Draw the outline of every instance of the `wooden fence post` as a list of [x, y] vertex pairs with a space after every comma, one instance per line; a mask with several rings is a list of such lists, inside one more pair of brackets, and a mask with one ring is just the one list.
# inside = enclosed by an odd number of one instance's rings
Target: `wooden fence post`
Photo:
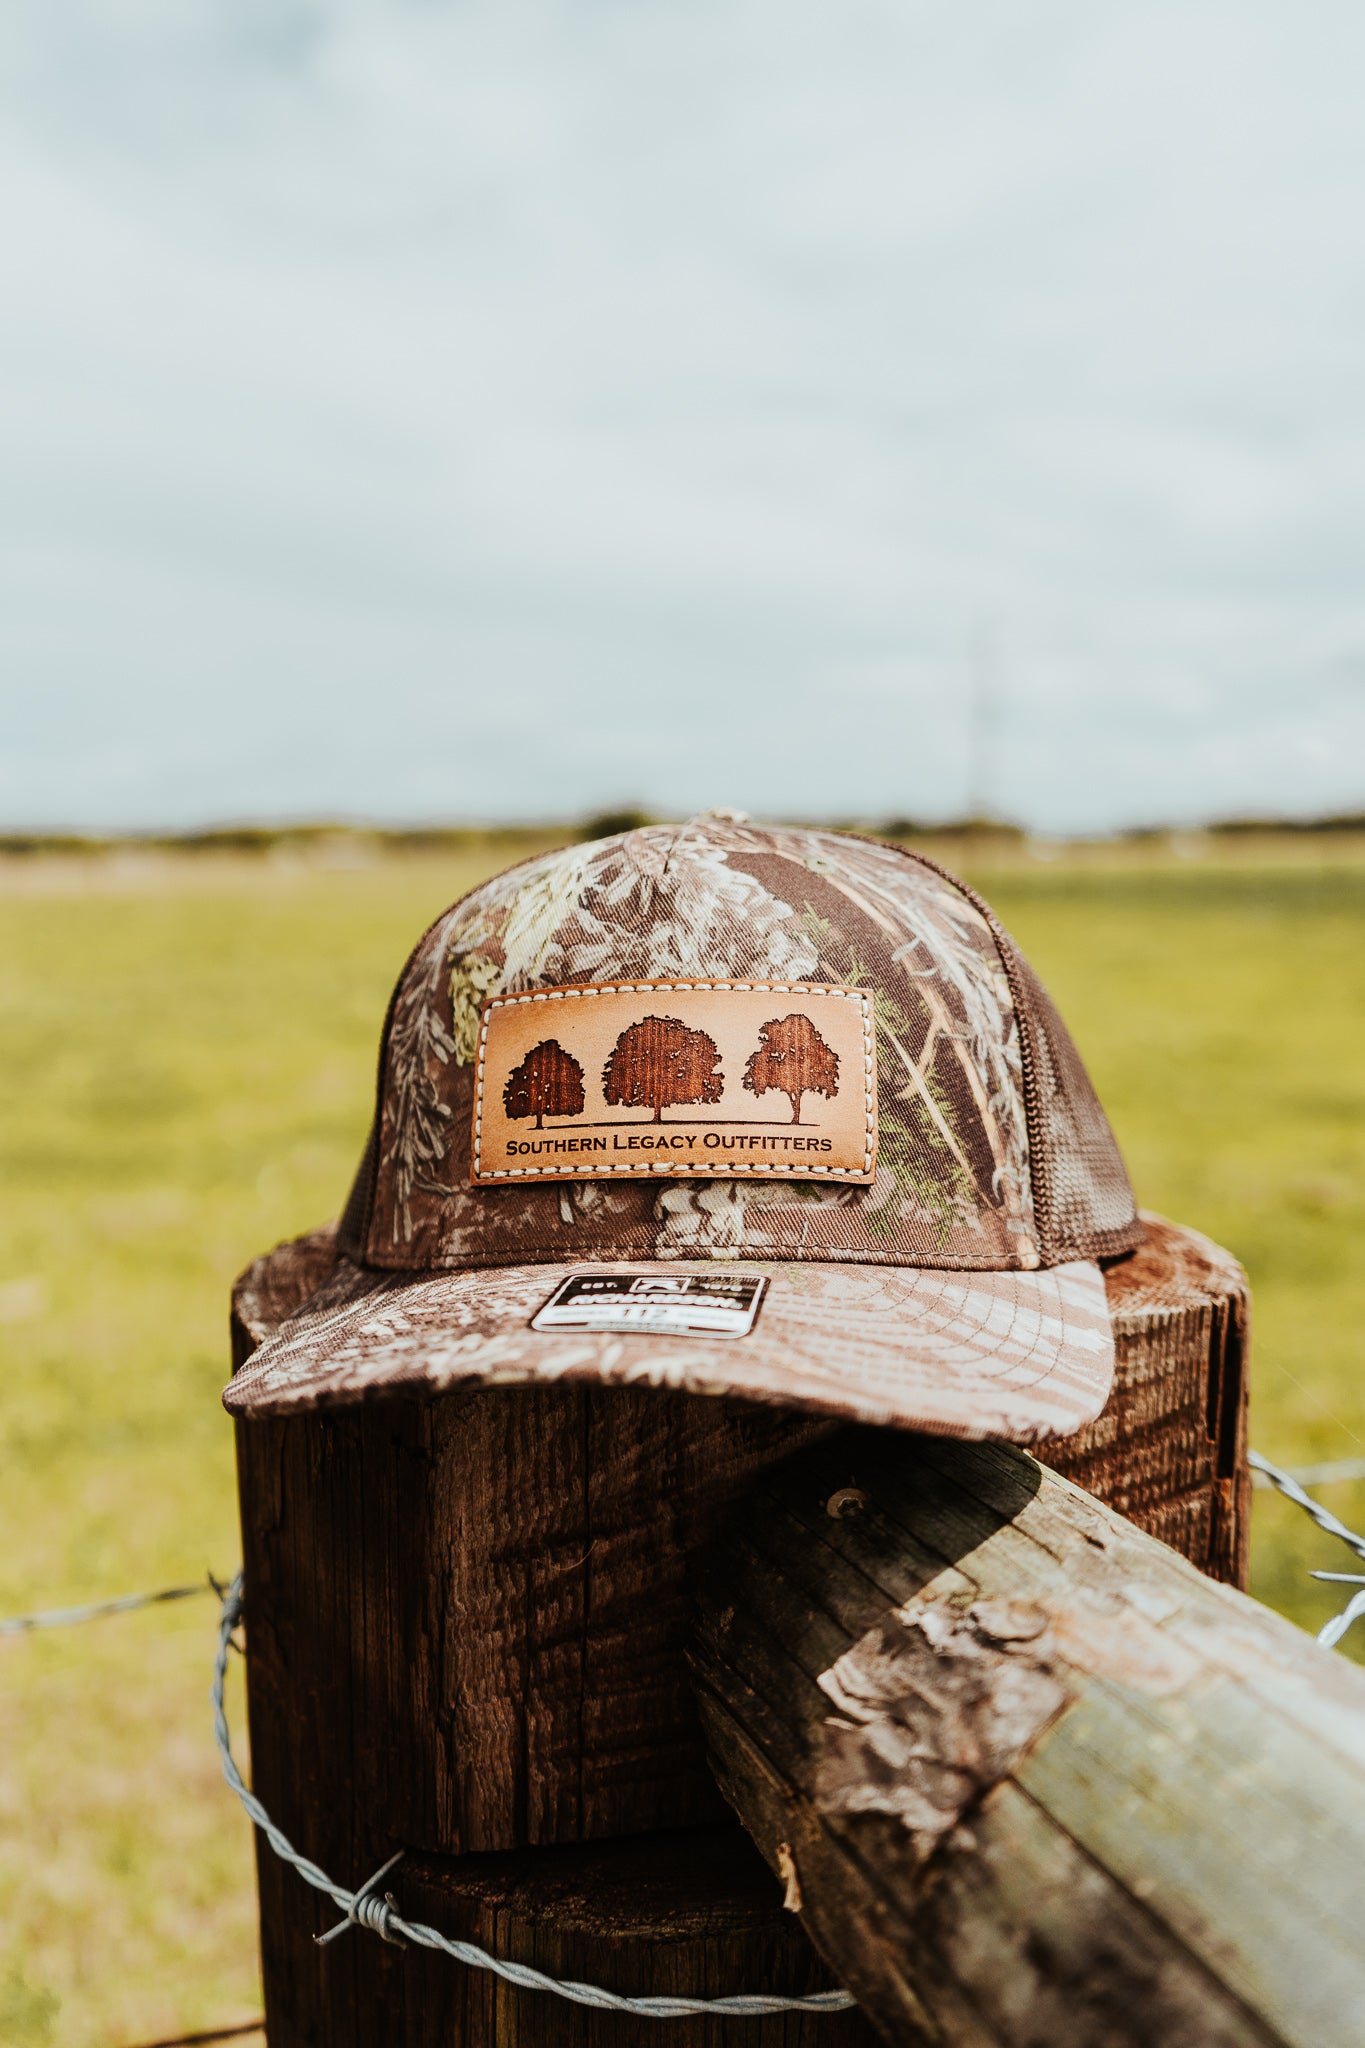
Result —
[[1117, 1353], [1115, 1389], [1101, 1417], [1076, 1435], [1048, 1445], [1038, 1454], [1047, 1464], [1180, 1552], [1206, 1574], [1246, 1589], [1249, 1567], [1251, 1481], [1247, 1458], [1249, 1296], [1246, 1277], [1236, 1259], [1201, 1234], [1145, 1213], [1146, 1239], [1133, 1254], [1107, 1270], [1106, 1285]]
[[[833, 1984], [720, 1795], [707, 1767], [684, 1656], [691, 1618], [686, 1569], [734, 1500], [776, 1463], [832, 1431], [824, 1418], [649, 1389], [496, 1388], [237, 1424], [253, 1787], [290, 1840], [341, 1882], [356, 1886], [400, 1846], [408, 1853], [396, 1880], [405, 1912], [514, 1960], [628, 1993], [715, 1997], [754, 1989], [792, 1997]], [[627, 2047], [652, 2023], [513, 1990], [444, 1957], [397, 1952], [364, 1931], [315, 1947], [337, 1912], [257, 1840], [263, 1971], [270, 2048]], [[331, 1267], [331, 1245], [315, 1237], [256, 1264], [234, 1296], [234, 1348], [238, 1363]], [[858, 2014], [667, 2023], [667, 2048], [855, 2048], [872, 2038]]]
[[[735, 1504], [797, 1453], [836, 1437], [836, 1425], [808, 1414], [659, 1392], [558, 1387], [471, 1392], [238, 1424], [254, 1787], [293, 1841], [342, 1882], [356, 1886], [399, 1846], [408, 1851], [399, 1886], [405, 1912], [541, 1967], [632, 1991], [804, 1992], [832, 1982], [731, 1819], [710, 1774], [685, 1660], [693, 1613], [686, 1575]], [[1093, 1487], [1227, 1577], [1244, 1569], [1244, 1281], [1234, 1263], [1202, 1239], [1153, 1220], [1145, 1248], [1109, 1275], [1120, 1363], [1114, 1401], [1086, 1436], [1058, 1448]], [[267, 2014], [271, 2048], [427, 2048], [427, 2044], [638, 2043], [644, 2024], [494, 1987], [444, 1959], [397, 1954], [362, 1931], [315, 1949], [332, 1909], [260, 1845], [258, 1859]], [[322, 1232], [254, 1262], [233, 1292], [236, 1365], [328, 1275], [336, 1254]], [[662, 2047], [847, 2048], [869, 2037], [860, 2015], [668, 2023]], [[635, 1837], [659, 1883], [628, 1875], [622, 1839]]]
[[1197, 1574], [1178, 1556], [1015, 1448], [858, 1432], [805, 1454], [765, 1483], [704, 1567], [695, 1670], [714, 1766], [734, 1806], [788, 1887], [816, 1944], [889, 2042], [949, 2048], [1357, 2048], [1365, 2028], [1365, 1957], [1357, 1909], [1365, 1852], [1365, 1675], [1243, 1595]]

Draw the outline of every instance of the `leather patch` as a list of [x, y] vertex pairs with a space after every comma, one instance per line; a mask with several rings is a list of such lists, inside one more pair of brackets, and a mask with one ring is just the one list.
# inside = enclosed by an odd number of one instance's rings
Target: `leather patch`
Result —
[[866, 1183], [874, 1178], [877, 1142], [874, 1019], [868, 990], [818, 984], [668, 980], [561, 987], [491, 997], [482, 1012], [476, 1060], [471, 1179], [479, 1185], [513, 1180], [678, 1177], [829, 1179]]

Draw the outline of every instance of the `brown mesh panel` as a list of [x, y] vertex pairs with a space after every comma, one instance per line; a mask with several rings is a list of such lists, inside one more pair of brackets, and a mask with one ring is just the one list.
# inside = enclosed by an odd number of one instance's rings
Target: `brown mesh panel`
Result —
[[378, 1162], [379, 1116], [373, 1120], [359, 1167], [338, 1226], [337, 1243], [341, 1251], [353, 1258], [363, 1260], [369, 1232]]
[[1035, 1202], [1044, 1259], [1109, 1257], [1134, 1249], [1143, 1236], [1122, 1155], [1077, 1049], [1042, 983], [1006, 934], [997, 928], [997, 936], [1014, 991], [1025, 1055], [1025, 1092], [1029, 1118]]
[[1035, 1212], [1044, 1263], [1053, 1264], [1074, 1257], [1097, 1259], [1119, 1256], [1137, 1247], [1144, 1235], [1122, 1155], [1075, 1044], [1041, 981], [981, 895], [940, 863], [910, 849], [897, 848], [938, 873], [977, 906], [990, 923], [1011, 984], [1021, 1036]]

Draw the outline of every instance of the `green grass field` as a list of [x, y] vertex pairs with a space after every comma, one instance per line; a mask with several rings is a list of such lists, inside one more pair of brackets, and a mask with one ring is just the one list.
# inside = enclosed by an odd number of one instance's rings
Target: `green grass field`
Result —
[[[217, 1401], [226, 1370], [226, 1303], [231, 1276], [257, 1251], [334, 1213], [347, 1188], [368, 1119], [377, 1033], [390, 986], [416, 933], [446, 903], [514, 851], [392, 859], [352, 871], [191, 856], [134, 866], [13, 861], [0, 870], [0, 1615], [228, 1571], [237, 1558], [231, 1432]], [[1109, 1107], [1143, 1203], [1218, 1237], [1245, 1261], [1255, 1286], [1254, 1442], [1286, 1463], [1365, 1454], [1365, 1382], [1357, 1357], [1365, 1315], [1365, 846], [1342, 839], [1203, 858], [1070, 856], [1051, 864], [959, 854], [1054, 989]], [[205, 1704], [215, 1615], [207, 1599], [63, 1632], [0, 1641], [0, 2043], [110, 2048], [250, 2017], [259, 2010], [248, 1828], [219, 1779]], [[1276, 1498], [1257, 1496], [1255, 1591], [1310, 1627], [1333, 1610], [1305, 1567], [1349, 1561]], [[1365, 1487], [1339, 1486], [1323, 1496], [1347, 1520], [1365, 1521]]]

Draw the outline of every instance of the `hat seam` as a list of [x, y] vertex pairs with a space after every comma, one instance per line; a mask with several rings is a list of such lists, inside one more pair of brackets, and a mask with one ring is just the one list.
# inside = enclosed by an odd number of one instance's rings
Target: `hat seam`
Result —
[[1070, 1264], [1097, 1265], [1097, 1260], [1083, 1253], [1072, 1252], [1048, 1265], [1033, 1267], [1004, 1263], [931, 1264], [927, 1255], [905, 1257], [877, 1250], [840, 1247], [837, 1253], [782, 1247], [699, 1253], [690, 1258], [680, 1245], [661, 1250], [605, 1244], [598, 1248], [543, 1243], [479, 1255], [459, 1264], [381, 1266], [372, 1261], [351, 1260], [361, 1269], [385, 1277], [405, 1274], [414, 1278], [525, 1265], [650, 1264], [704, 1266], [756, 1264], [766, 1266], [871, 1266], [888, 1269], [941, 1273], [1005, 1273], [1027, 1278]]

